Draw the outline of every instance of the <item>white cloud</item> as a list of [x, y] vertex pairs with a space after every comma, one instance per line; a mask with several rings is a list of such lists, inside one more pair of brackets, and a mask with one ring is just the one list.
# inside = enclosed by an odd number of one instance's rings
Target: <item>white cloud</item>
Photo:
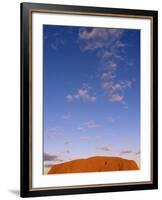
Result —
[[76, 93], [67, 95], [66, 98], [66, 99], [68, 102], [72, 102], [76, 100], [80, 100], [90, 102], [95, 102], [96, 100], [96, 95], [92, 94], [92, 91], [91, 93], [90, 88], [86, 87], [88, 88], [82, 87], [84, 88], [80, 88]]
[[85, 122], [80, 126], [77, 128], [77, 130], [82, 131], [89, 129], [91, 129], [99, 127], [99, 126], [95, 121], [91, 120], [86, 122]]
[[74, 100], [72, 95], [68, 95], [67, 94], [66, 99], [68, 102], [72, 102]]
[[106, 74], [104, 75], [105, 79], [102, 78], [103, 80], [102, 84], [101, 82], [101, 87], [104, 91], [110, 101], [115, 102], [122, 102], [123, 104], [124, 95], [119, 93], [123, 93], [124, 90], [128, 88], [131, 88], [132, 86], [132, 82], [130, 81], [125, 80], [123, 81], [116, 81], [112, 79], [108, 80], [106, 80]]
[[91, 50], [91, 51], [100, 49], [114, 47], [112, 48], [117, 48], [121, 46], [122, 45], [118, 42], [117, 44], [117, 41], [121, 38], [123, 34], [123, 30], [119, 29], [103, 28], [93, 28], [90, 30], [89, 30], [86, 28], [81, 28], [79, 32], [79, 39], [81, 50], [86, 51]]
[[101, 75], [101, 79], [104, 80], [111, 80], [115, 78], [115, 76], [112, 72], [108, 71], [110, 72], [103, 72]]
[[98, 53], [98, 55], [102, 58], [104, 59], [113, 57], [113, 53], [111, 51], [107, 50], [104, 50]]
[[105, 60], [104, 60], [103, 59], [102, 64], [106, 69], [111, 70], [115, 70], [117, 67], [117, 63], [114, 61], [107, 60], [109, 61]]
[[[125, 43], [124, 45], [122, 38], [125, 31], [125, 30], [121, 29], [111, 28], [81, 28], [79, 32], [79, 41], [80, 49], [83, 51], [92, 51], [98, 56], [100, 64], [101, 64], [101, 72], [100, 76], [101, 80], [101, 87], [108, 98], [111, 102], [120, 102], [124, 103], [123, 98], [124, 100], [124, 90], [128, 88], [131, 88], [133, 82], [125, 80], [117, 81], [116, 78], [117, 76], [116, 71], [120, 65], [119, 64], [119, 60], [124, 60], [124, 55], [123, 51], [126, 45]], [[86, 91], [81, 91], [81, 93], [79, 92], [73, 96], [72, 97], [73, 100], [82, 98], [83, 100], [90, 101], [96, 101], [96, 96], [93, 96], [91, 99], [89, 95], [87, 95]], [[71, 97], [69, 98], [70, 100], [68, 101], [71, 101]]]
[[115, 81], [117, 82], [113, 81], [104, 81], [106, 82], [102, 82], [101, 87], [102, 88], [106, 90], [108, 91], [106, 92], [112, 92], [117, 90], [121, 90], [127, 88], [131, 88], [131, 84], [132, 85], [131, 81]]

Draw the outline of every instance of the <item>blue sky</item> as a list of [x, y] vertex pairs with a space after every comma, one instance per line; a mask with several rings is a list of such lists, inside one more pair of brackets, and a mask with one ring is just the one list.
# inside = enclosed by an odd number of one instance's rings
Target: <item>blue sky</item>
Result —
[[136, 160], [139, 165], [140, 159], [140, 30], [139, 30], [85, 27], [43, 25], [43, 63], [44, 111], [44, 164], [57, 163], [79, 158], [99, 155], [116, 156]]

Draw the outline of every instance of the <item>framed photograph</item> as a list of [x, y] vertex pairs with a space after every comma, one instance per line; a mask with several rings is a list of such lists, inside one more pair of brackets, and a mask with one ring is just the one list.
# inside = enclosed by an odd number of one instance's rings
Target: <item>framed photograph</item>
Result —
[[157, 189], [158, 185], [158, 109], [157, 86], [158, 78], [157, 61], [158, 55], [157, 48], [158, 11], [138, 10], [79, 6], [25, 3], [21, 3], [21, 10], [21, 193], [21, 197], [91, 193], [149, 189]]

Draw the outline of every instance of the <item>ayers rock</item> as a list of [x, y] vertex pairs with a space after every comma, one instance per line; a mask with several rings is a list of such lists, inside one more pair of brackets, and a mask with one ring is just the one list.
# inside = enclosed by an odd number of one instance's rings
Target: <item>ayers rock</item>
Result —
[[121, 158], [119, 157], [111, 157], [99, 156], [95, 156], [97, 157], [92, 157], [85, 159], [79, 159], [66, 162], [60, 164], [56, 164], [52, 166], [48, 173], [49, 174], [72, 173], [89, 172], [96, 172], [111, 171], [130, 170], [137, 170], [139, 169], [135, 161]]

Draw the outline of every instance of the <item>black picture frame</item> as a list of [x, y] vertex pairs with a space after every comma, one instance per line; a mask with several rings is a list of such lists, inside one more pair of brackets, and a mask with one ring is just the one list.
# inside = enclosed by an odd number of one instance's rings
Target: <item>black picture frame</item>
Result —
[[[158, 189], [158, 11], [144, 10], [123, 9], [111, 8], [104, 8], [80, 6], [62, 5], [45, 4], [33, 3], [21, 3], [21, 185], [20, 189], [21, 193], [21, 197], [48, 196], [46, 195], [63, 195], [74, 194], [93, 193], [110, 192], [121, 191], [140, 190], [153, 189]], [[31, 177], [31, 161], [30, 152], [32, 147], [31, 143], [30, 134], [32, 127], [31, 120], [32, 116], [31, 112], [32, 108], [31, 101], [32, 81], [31, 68], [31, 47], [30, 45], [32, 41], [31, 36], [30, 24], [32, 21], [31, 16], [33, 12], [47, 12], [49, 13], [55, 11], [60, 13], [64, 12], [68, 12], [76, 14], [78, 13], [82, 13], [86, 15], [95, 13], [97, 15], [103, 15], [107, 14], [114, 15], [118, 15], [122, 17], [127, 17], [132, 16], [152, 19], [152, 32], [153, 34], [152, 39], [153, 43], [152, 48], [152, 80], [151, 84], [152, 88], [152, 105], [153, 107], [151, 115], [152, 117], [153, 144], [152, 153], [152, 181], [147, 183], [143, 183], [123, 185], [104, 186], [84, 187], [85, 186], [80, 187], [52, 189], [41, 188], [36, 190], [30, 187]]]

